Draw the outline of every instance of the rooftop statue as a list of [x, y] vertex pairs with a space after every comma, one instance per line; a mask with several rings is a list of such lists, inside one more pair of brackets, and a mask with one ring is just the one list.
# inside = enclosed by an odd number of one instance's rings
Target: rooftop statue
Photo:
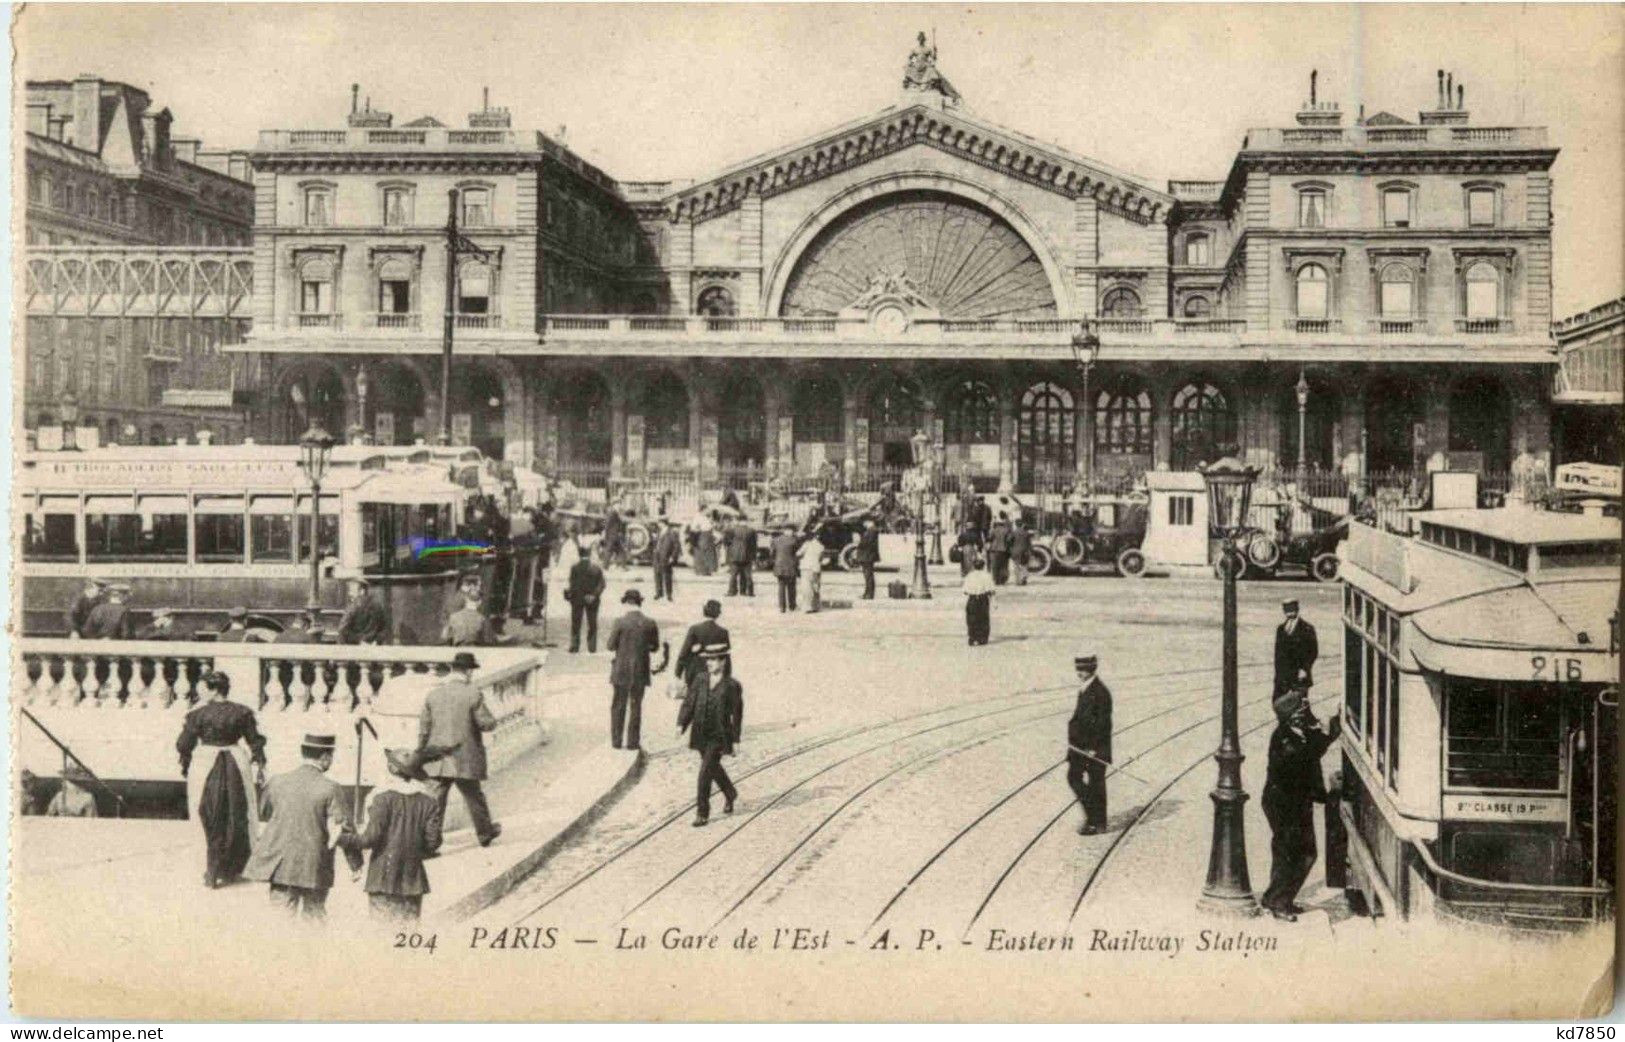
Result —
[[917, 91], [941, 93], [951, 104], [957, 105], [961, 100], [961, 96], [937, 69], [937, 51], [934, 44], [928, 42], [926, 34], [922, 31], [918, 33], [917, 44], [908, 59], [903, 82], [904, 89]]

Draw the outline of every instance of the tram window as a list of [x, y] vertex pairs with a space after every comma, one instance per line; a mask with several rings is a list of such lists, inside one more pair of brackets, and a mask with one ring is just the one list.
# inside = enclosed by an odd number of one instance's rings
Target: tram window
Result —
[[364, 554], [372, 554], [377, 552], [379, 541], [379, 505], [374, 503], [363, 503], [360, 510], [362, 538], [362, 550]]
[[1371, 664], [1375, 667], [1375, 690], [1372, 694], [1376, 705], [1375, 751], [1378, 774], [1384, 774], [1387, 761], [1389, 712], [1388, 693], [1388, 672], [1381, 658], [1377, 657]]
[[1501, 684], [1453, 679], [1447, 690], [1447, 784], [1453, 787], [1550, 791], [1559, 788], [1561, 777], [1560, 709], [1547, 686]]
[[56, 561], [78, 562], [79, 548], [75, 535], [75, 513], [28, 513], [25, 523], [24, 560], [45, 562]]
[[244, 558], [244, 522], [241, 514], [200, 514], [195, 516], [196, 559], [200, 562], [229, 563], [241, 563]]
[[1194, 510], [1193, 496], [1169, 496], [1169, 502], [1168, 521], [1170, 525], [1187, 526], [1193, 524]]
[[1361, 651], [1363, 643], [1358, 633], [1351, 628], [1344, 627], [1345, 643], [1344, 659], [1345, 667], [1345, 723], [1357, 735], [1363, 733], [1362, 709], [1363, 701], [1362, 676], [1362, 658]]
[[1388, 618], [1388, 642], [1389, 650], [1395, 655], [1399, 654], [1400, 646], [1400, 620], [1398, 616], [1390, 614]]
[[1368, 751], [1371, 747], [1371, 742], [1374, 731], [1374, 718], [1376, 710], [1375, 699], [1373, 695], [1374, 679], [1377, 663], [1377, 655], [1375, 649], [1367, 642], [1362, 642], [1363, 654], [1363, 681], [1365, 724], [1363, 730]]
[[257, 563], [289, 563], [293, 561], [292, 540], [292, 524], [289, 515], [257, 514], [250, 517], [252, 560]]
[[1400, 722], [1399, 718], [1400, 696], [1400, 674], [1397, 666], [1390, 661], [1387, 665], [1389, 708], [1389, 739], [1388, 760], [1389, 778], [1391, 783], [1398, 777], [1400, 759]]
[[1580, 543], [1576, 544], [1543, 546], [1540, 550], [1540, 564], [1542, 569], [1582, 568], [1603, 566], [1618, 567], [1620, 563], [1620, 545], [1616, 543]]
[[185, 561], [187, 552], [187, 514], [86, 513], [86, 561]]
[[[318, 541], [318, 558], [324, 558], [337, 555], [339, 523], [338, 516], [324, 513], [319, 516]], [[303, 563], [310, 561], [310, 548], [311, 520], [308, 513], [299, 513], [298, 518], [298, 562]]]
[[1363, 606], [1363, 629], [1365, 633], [1369, 635], [1374, 632], [1375, 610], [1374, 602], [1368, 599], [1364, 599]]

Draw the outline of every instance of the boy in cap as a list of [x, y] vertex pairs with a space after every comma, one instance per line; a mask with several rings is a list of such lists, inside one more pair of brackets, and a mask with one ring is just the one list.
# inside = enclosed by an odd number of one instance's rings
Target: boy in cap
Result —
[[730, 647], [726, 642], [702, 645], [698, 653], [706, 668], [691, 680], [678, 716], [678, 733], [689, 730], [689, 747], [701, 754], [701, 765], [698, 777], [695, 828], [707, 825], [710, 814], [710, 792], [714, 782], [724, 794], [724, 814], [732, 814], [738, 793], [721, 764], [721, 756], [733, 755], [735, 745], [741, 738], [743, 709], [742, 686], [731, 676], [729, 667]]
[[1312, 668], [1318, 656], [1318, 640], [1315, 628], [1299, 616], [1299, 600], [1290, 598], [1282, 601], [1284, 620], [1276, 631], [1274, 654], [1274, 679], [1273, 696], [1278, 696], [1296, 686], [1306, 690], [1313, 685]]
[[70, 637], [77, 638], [82, 636], [91, 613], [105, 599], [107, 584], [104, 580], [97, 578], [87, 578], [82, 592], [75, 600], [66, 614], [66, 623]]
[[1322, 732], [1311, 715], [1305, 687], [1296, 686], [1274, 697], [1272, 704], [1279, 723], [1271, 737], [1266, 780], [1261, 803], [1272, 832], [1270, 882], [1260, 903], [1278, 919], [1291, 922], [1304, 910], [1294, 901], [1318, 856], [1314, 835], [1313, 805], [1328, 798], [1320, 768], [1321, 758], [1340, 733], [1340, 719], [1334, 717], [1328, 732]]
[[[290, 914], [300, 914], [309, 919], [324, 919], [326, 899], [334, 881], [333, 832], [349, 828], [350, 818], [342, 788], [325, 775], [332, 765], [337, 746], [334, 734], [306, 734], [301, 745], [302, 765], [268, 781], [261, 806], [270, 814], [242, 877], [269, 883], [272, 904]], [[354, 872], [361, 868], [361, 855], [346, 848], [346, 858]]]
[[358, 833], [343, 834], [338, 842], [349, 851], [372, 851], [363, 890], [369, 895], [369, 910], [374, 917], [390, 922], [413, 921], [421, 917], [423, 895], [431, 890], [422, 862], [439, 851], [442, 840], [442, 808], [429, 788], [423, 765], [452, 751], [443, 747], [429, 747], [416, 750], [385, 749], [388, 775], [368, 797], [365, 827]]
[[1107, 803], [1106, 782], [1107, 770], [1112, 758], [1112, 699], [1110, 691], [1097, 675], [1098, 659], [1093, 653], [1075, 657], [1073, 666], [1081, 684], [1074, 713], [1068, 724], [1067, 782], [1083, 808], [1084, 820], [1078, 831], [1080, 835], [1094, 835], [1107, 828]]

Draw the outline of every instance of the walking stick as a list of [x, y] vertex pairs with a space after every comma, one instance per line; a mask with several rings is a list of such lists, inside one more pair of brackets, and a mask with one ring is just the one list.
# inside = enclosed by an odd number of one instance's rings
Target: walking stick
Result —
[[378, 733], [368, 718], [362, 717], [357, 720], [355, 727], [357, 736], [356, 777], [353, 793], [353, 822], [358, 829], [362, 822], [361, 816], [362, 806], [361, 785], [364, 742], [365, 737], [363, 729], [371, 732], [375, 740], [379, 739]]

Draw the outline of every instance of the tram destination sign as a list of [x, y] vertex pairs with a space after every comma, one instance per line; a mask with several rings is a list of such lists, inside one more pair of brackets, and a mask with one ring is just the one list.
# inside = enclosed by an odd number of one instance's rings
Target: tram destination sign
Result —
[[1446, 794], [1444, 798], [1443, 817], [1448, 820], [1539, 822], [1561, 823], [1567, 820], [1568, 811], [1566, 800], [1559, 796], [1529, 796], [1474, 793], [1476, 794]]

